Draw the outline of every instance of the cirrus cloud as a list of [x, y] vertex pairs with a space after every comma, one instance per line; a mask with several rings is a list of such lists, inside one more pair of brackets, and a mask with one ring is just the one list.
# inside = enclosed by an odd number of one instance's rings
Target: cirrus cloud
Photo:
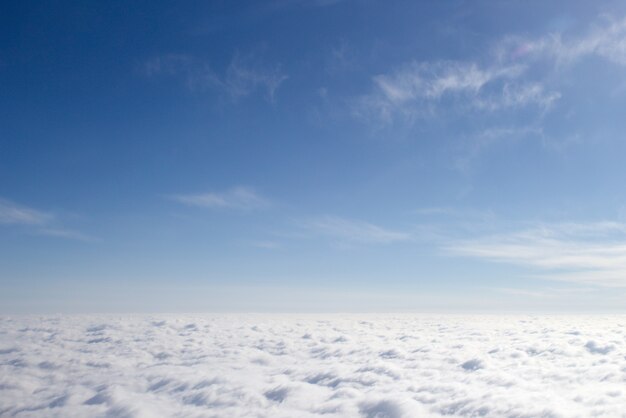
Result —
[[349, 219], [333, 216], [324, 216], [303, 222], [302, 221], [301, 226], [319, 235], [330, 237], [344, 244], [388, 244], [396, 242], [407, 241], [412, 238], [411, 234], [405, 232], [388, 229], [374, 224], [358, 220]]
[[93, 241], [96, 239], [77, 230], [69, 229], [62, 225], [54, 214], [25, 206], [6, 199], [0, 199], [0, 225], [7, 225], [21, 226], [25, 227], [27, 231], [39, 235], [69, 239], [83, 241]]
[[0, 224], [11, 224], [34, 225], [42, 225], [49, 221], [53, 218], [52, 214], [24, 206], [5, 199], [0, 199]]
[[615, 222], [596, 222], [594, 223], [575, 223], [541, 224], [523, 230], [455, 241], [444, 246], [445, 250], [451, 254], [483, 259], [488, 261], [526, 266], [538, 272], [537, 276], [545, 279], [566, 281], [613, 287], [626, 287], [626, 224]]
[[248, 187], [235, 187], [231, 189], [223, 192], [210, 192], [202, 193], [177, 195], [171, 196], [173, 200], [186, 205], [208, 208], [220, 208], [246, 210], [261, 209], [270, 206], [269, 200], [261, 196], [252, 189]]

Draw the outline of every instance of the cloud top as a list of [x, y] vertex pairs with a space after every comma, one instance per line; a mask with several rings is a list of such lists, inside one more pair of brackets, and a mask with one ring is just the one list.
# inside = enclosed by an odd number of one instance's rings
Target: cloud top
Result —
[[393, 314], [389, 315], [220, 315], [154, 315], [28, 316], [0, 318], [0, 415], [14, 417], [198, 417], [202, 416], [237, 417], [413, 418], [418, 417], [554, 417], [575, 415], [620, 417], [626, 407], [623, 391], [623, 359], [625, 345], [622, 330], [623, 316], [488, 315], [482, 316]]

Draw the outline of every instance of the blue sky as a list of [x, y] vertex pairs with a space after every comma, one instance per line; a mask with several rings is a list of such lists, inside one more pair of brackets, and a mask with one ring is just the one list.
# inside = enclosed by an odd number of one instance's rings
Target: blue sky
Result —
[[264, 2], [104, 2], [4, 2], [0, 16], [0, 306], [4, 312], [163, 311], [444, 311], [487, 310], [579, 311], [623, 309], [626, 298], [626, 140], [626, 6], [623, 2], [431, 1], [420, 2], [286, 1]]

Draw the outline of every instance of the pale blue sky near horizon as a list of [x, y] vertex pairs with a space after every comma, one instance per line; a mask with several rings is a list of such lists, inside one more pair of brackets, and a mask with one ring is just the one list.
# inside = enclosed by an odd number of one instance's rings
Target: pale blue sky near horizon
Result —
[[626, 300], [626, 117], [626, 6], [623, 2], [457, 1], [279, 1], [259, 2], [3, 2], [0, 13], [0, 312], [315, 311], [623, 311]]

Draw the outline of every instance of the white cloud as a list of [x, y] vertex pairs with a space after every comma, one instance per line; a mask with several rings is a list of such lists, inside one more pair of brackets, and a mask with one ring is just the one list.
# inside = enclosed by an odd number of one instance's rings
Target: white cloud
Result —
[[626, 65], [626, 18], [616, 20], [610, 17], [604, 16], [599, 19], [581, 36], [569, 36], [559, 33], [552, 33], [536, 39], [526, 39], [518, 37], [511, 37], [503, 41], [499, 48], [500, 56], [506, 60], [514, 60], [538, 58], [548, 58], [553, 59], [557, 66], [570, 65], [581, 59], [591, 56], [599, 57], [620, 65]]
[[532, 105], [543, 111], [548, 111], [561, 96], [559, 92], [554, 91], [546, 92], [544, 87], [541, 83], [535, 82], [526, 82], [524, 83], [507, 83], [503, 84], [501, 92], [496, 95], [487, 95], [484, 97], [478, 97], [473, 104], [476, 108], [481, 108], [492, 111], [496, 111], [503, 108], [520, 108]]
[[318, 234], [328, 236], [337, 240], [343, 243], [354, 244], [388, 244], [403, 241], [407, 241], [411, 239], [411, 234], [403, 232], [388, 229], [369, 223], [357, 220], [348, 219], [332, 216], [327, 216], [303, 222], [301, 226]]
[[358, 116], [369, 118], [373, 116], [386, 123], [391, 123], [398, 118], [413, 119], [432, 115], [445, 102], [448, 107], [452, 104], [464, 111], [468, 108], [494, 112], [502, 109], [535, 106], [542, 110], [549, 108], [560, 97], [558, 92], [547, 92], [541, 83], [523, 81], [519, 80], [527, 67], [519, 64], [501, 64], [496, 62], [482, 66], [476, 62], [437, 61], [435, 62], [414, 62], [390, 73], [378, 75], [373, 78], [374, 89], [371, 93], [361, 97], [356, 101], [353, 111]]
[[373, 88], [371, 92], [357, 99], [353, 107], [354, 114], [367, 120], [375, 119], [387, 125], [403, 119], [412, 122], [418, 118], [431, 116], [438, 111], [463, 113], [470, 109], [492, 112], [534, 106], [540, 111], [540, 115], [551, 109], [561, 96], [556, 75], [563, 68], [574, 64], [583, 58], [593, 56], [604, 59], [621, 66], [626, 66], [626, 18], [618, 20], [607, 17], [600, 18], [581, 36], [557, 33], [552, 33], [536, 38], [509, 36], [497, 42], [488, 54], [465, 61], [439, 61], [411, 62], [387, 73], [377, 75], [372, 78]]
[[523, 69], [517, 66], [487, 69], [480, 69], [476, 63], [452, 62], [437, 62], [433, 63], [414, 63], [391, 75], [381, 75], [374, 77], [374, 81], [386, 99], [395, 104], [399, 104], [420, 98], [431, 99], [438, 99], [447, 94], [468, 92], [467, 93], [476, 94], [488, 83], [501, 78], [513, 78], [518, 76]]
[[526, 266], [541, 271], [537, 276], [550, 279], [593, 284], [604, 286], [626, 286], [626, 224], [611, 222], [599, 222], [595, 223], [566, 223], [551, 225], [540, 225], [514, 233], [494, 235], [473, 239], [456, 241], [446, 246], [446, 250], [453, 254], [479, 258], [487, 260]]
[[626, 406], [623, 377], [624, 348], [623, 316], [350, 314], [326, 315], [257, 315], [231, 314], [209, 315], [115, 315], [18, 316], [0, 318], [0, 415], [14, 417], [225, 417], [323, 417], [328, 418], [501, 417], [622, 416]]
[[12, 224], [35, 225], [41, 225], [50, 221], [53, 217], [51, 214], [17, 204], [8, 200], [0, 199], [0, 224]]
[[224, 192], [212, 192], [171, 196], [172, 200], [191, 206], [195, 206], [209, 208], [219, 208], [249, 210], [267, 208], [270, 204], [269, 200], [261, 196], [249, 187], [236, 187]]

